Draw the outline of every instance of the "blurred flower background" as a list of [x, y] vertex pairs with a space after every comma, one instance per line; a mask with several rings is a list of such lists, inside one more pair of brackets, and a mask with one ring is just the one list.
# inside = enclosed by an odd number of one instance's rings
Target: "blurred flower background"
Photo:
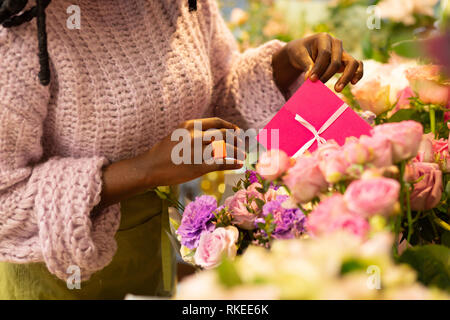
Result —
[[382, 62], [388, 62], [391, 50], [397, 51], [401, 54], [413, 55], [404, 42], [426, 37], [438, 27], [442, 27], [450, 14], [448, 1], [432, 0], [258, 0], [220, 0], [224, 15], [243, 49], [260, 45], [266, 41], [275, 38], [285, 41], [289, 41], [318, 32], [327, 32], [344, 41], [345, 49], [360, 59], [372, 59]]

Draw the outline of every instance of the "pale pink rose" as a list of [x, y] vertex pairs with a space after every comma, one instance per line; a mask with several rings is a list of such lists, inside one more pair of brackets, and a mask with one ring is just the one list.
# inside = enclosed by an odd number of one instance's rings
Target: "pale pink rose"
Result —
[[287, 174], [283, 177], [283, 181], [290, 190], [294, 199], [300, 203], [307, 203], [319, 195], [319, 193], [327, 188], [327, 184], [315, 158], [311, 157], [302, 156], [297, 159], [295, 165], [288, 170]]
[[352, 90], [352, 92], [356, 100], [364, 111], [370, 111], [377, 115], [379, 115], [389, 110], [392, 105], [390, 99], [390, 85], [383, 85], [378, 79], [374, 79], [366, 82], [364, 86], [357, 87]]
[[263, 178], [267, 180], [272, 181], [278, 178], [288, 170], [291, 164], [291, 160], [287, 154], [283, 151], [279, 150], [271, 150], [266, 152], [260, 157], [256, 166], [256, 170], [258, 174], [260, 174]]
[[352, 211], [365, 217], [370, 217], [376, 215], [389, 215], [393, 213], [396, 202], [398, 201], [400, 189], [400, 184], [395, 180], [382, 177], [378, 178], [363, 180], [358, 180], [351, 183], [345, 193], [344, 198], [348, 208]]
[[405, 121], [397, 123], [389, 123], [376, 126], [373, 130], [373, 137], [383, 137], [387, 139], [392, 143], [393, 159], [394, 163], [398, 163], [403, 160], [414, 158], [418, 152], [423, 133], [423, 128], [420, 123], [413, 121]]
[[336, 183], [345, 177], [348, 168], [350, 167], [351, 163], [347, 161], [343, 152], [343, 148], [338, 145], [335, 141], [331, 140], [325, 144], [320, 146], [314, 154], [315, 157], [319, 163], [319, 167], [326, 181], [330, 183]]
[[430, 163], [435, 161], [434, 151], [433, 149], [434, 135], [431, 133], [427, 134], [424, 134], [421, 142], [416, 160], [420, 162], [430, 162]]
[[[238, 191], [232, 196], [226, 199], [224, 203], [225, 207], [229, 208], [234, 221], [232, 222], [244, 229], [251, 230], [255, 228], [254, 222], [260, 212], [260, 209], [254, 199], [262, 199], [262, 195], [256, 189], [256, 182], [246, 190], [242, 189]], [[260, 188], [261, 186], [258, 184]]]
[[314, 237], [317, 237], [337, 231], [344, 230], [354, 234], [362, 238], [366, 236], [369, 230], [369, 224], [367, 220], [361, 216], [349, 211], [342, 195], [336, 194], [322, 201], [308, 216], [305, 226], [309, 234]]
[[232, 226], [225, 228], [218, 228], [211, 232], [206, 231], [201, 234], [199, 245], [194, 255], [195, 264], [209, 270], [219, 265], [223, 257], [225, 256], [233, 260], [237, 252], [237, 243], [239, 236], [239, 232], [237, 228]]
[[366, 136], [362, 136], [360, 139], [361, 144], [365, 145], [369, 149], [372, 154], [372, 158], [371, 162], [377, 167], [381, 168], [382, 167], [390, 167], [393, 163], [392, 144], [388, 139], [383, 136], [378, 135], [372, 137]]
[[342, 150], [344, 158], [349, 164], [364, 164], [371, 160], [372, 156], [371, 152], [369, 147], [362, 143], [357, 139], [353, 137], [347, 139], [344, 145]]
[[441, 70], [438, 66], [430, 65], [424, 65], [411, 68], [405, 73], [408, 79], [414, 92], [416, 92], [419, 98], [423, 103], [428, 104], [436, 104], [445, 106], [448, 102], [449, 96], [449, 86], [441, 83], [440, 78], [440, 74]]
[[415, 181], [419, 181], [414, 186], [411, 196], [411, 209], [418, 211], [424, 211], [429, 210], [437, 206], [441, 199], [443, 190], [443, 183], [442, 172], [439, 168], [439, 164], [431, 163], [416, 162], [412, 164], [414, 182]]
[[[404, 89], [410, 85], [405, 75], [405, 71], [417, 64], [412, 61], [402, 59], [393, 55], [388, 63], [384, 64], [371, 60], [364, 61], [364, 66], [365, 72], [363, 79], [354, 86], [351, 91], [363, 109], [372, 111], [378, 115], [387, 111], [393, 106], [397, 104], [402, 96], [406, 98], [407, 90]], [[405, 100], [401, 100], [402, 105]], [[396, 112], [391, 110], [389, 113]]]

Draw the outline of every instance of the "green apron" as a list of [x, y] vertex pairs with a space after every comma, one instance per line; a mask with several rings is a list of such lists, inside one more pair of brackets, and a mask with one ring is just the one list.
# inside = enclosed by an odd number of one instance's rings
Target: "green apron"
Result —
[[128, 294], [151, 296], [171, 296], [174, 287], [175, 275], [175, 258], [168, 235], [169, 225], [167, 202], [160, 199], [155, 192], [151, 191], [121, 203], [121, 210], [122, 216], [119, 230], [116, 235], [118, 249], [111, 263], [102, 270], [92, 275], [89, 280], [81, 283], [81, 289], [68, 289], [67, 283], [59, 279], [48, 271], [44, 263], [18, 264], [0, 262], [0, 299], [123, 299]]

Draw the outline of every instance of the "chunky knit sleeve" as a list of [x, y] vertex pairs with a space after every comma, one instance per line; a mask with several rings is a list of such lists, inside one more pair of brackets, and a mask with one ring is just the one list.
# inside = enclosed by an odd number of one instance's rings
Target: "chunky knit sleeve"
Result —
[[207, 0], [210, 5], [212, 38], [210, 56], [215, 85], [214, 90], [214, 111], [215, 115], [233, 122], [244, 128], [259, 128], [265, 125], [285, 103], [285, 99], [274, 82], [272, 67], [272, 55], [285, 44], [277, 40], [270, 41], [258, 48], [250, 49], [243, 53], [239, 52], [236, 41], [221, 15], [215, 0]]
[[84, 158], [58, 158], [42, 159], [43, 122], [46, 117], [49, 98], [49, 89], [40, 85], [37, 79], [38, 65], [35, 31], [26, 29], [33, 28], [28, 25], [11, 31], [0, 28], [0, 233], [0, 260], [15, 263], [45, 262], [50, 272], [62, 279], [68, 278], [67, 268], [72, 265], [80, 267], [83, 281], [88, 279], [92, 273], [103, 268], [111, 261], [116, 249], [114, 236], [119, 224], [120, 212], [118, 205], [107, 208], [92, 221], [90, 213], [99, 200], [102, 187], [101, 170], [108, 160], [100, 156]]

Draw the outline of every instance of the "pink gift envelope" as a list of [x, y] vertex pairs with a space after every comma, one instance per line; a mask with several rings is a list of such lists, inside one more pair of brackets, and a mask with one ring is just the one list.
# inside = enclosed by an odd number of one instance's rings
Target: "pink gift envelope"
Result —
[[358, 138], [362, 135], [370, 135], [372, 127], [367, 123], [343, 101], [326, 86], [321, 81], [313, 82], [307, 79], [305, 82], [268, 124], [259, 134], [257, 140], [268, 149], [279, 149], [284, 151], [290, 156], [296, 157], [308, 150], [312, 152], [317, 149], [318, 145], [324, 143], [328, 140], [334, 139], [338, 144], [343, 145], [347, 137], [353, 136]]

